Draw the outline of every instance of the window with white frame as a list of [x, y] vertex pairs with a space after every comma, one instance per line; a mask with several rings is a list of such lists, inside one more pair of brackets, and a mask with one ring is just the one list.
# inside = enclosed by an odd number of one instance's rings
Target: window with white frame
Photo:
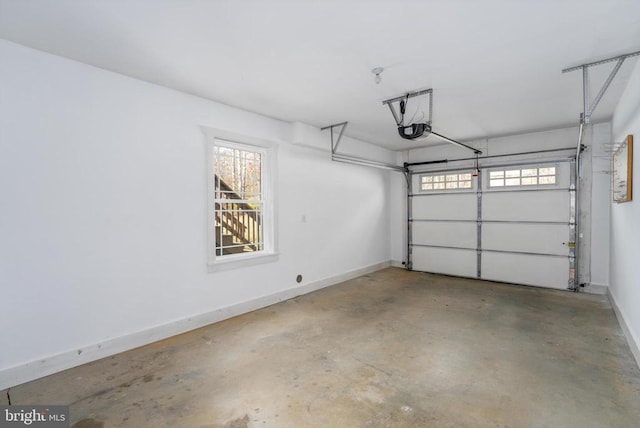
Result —
[[430, 174], [420, 175], [419, 182], [421, 192], [422, 191], [456, 190], [461, 189], [473, 189], [472, 180], [472, 172], [462, 172], [464, 173], [440, 174]]
[[263, 215], [262, 174], [262, 161], [264, 150], [259, 149], [228, 142], [219, 139], [214, 147], [214, 191], [216, 240], [215, 245], [216, 256], [222, 256], [250, 252], [260, 251], [264, 249]]
[[208, 162], [209, 192], [209, 266], [223, 264], [228, 267], [244, 261], [255, 260], [257, 256], [275, 255], [272, 206], [271, 164], [272, 150], [269, 145], [247, 144], [246, 140], [256, 144], [262, 141], [223, 134], [227, 138], [219, 138], [220, 132], [213, 135], [211, 131], [205, 129], [205, 134], [209, 136], [208, 140], [209, 156]]
[[493, 170], [489, 171], [489, 187], [502, 187], [525, 186], [550, 185], [556, 184], [557, 176], [557, 168], [554, 166], [546, 166], [544, 167], [511, 168], [507, 169]]

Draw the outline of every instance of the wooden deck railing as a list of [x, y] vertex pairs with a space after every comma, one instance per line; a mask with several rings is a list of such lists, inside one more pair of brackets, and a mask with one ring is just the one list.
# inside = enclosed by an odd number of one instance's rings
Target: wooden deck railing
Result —
[[[244, 243], [251, 251], [257, 251], [262, 242], [262, 236], [260, 208], [254, 207], [243, 201], [243, 199], [236, 191], [223, 180], [216, 175], [215, 178], [215, 196], [217, 201], [215, 205], [216, 219], [216, 226], [221, 228], [222, 235], [226, 234], [234, 236], [234, 245], [240, 246]], [[216, 233], [216, 247], [223, 247], [223, 242], [218, 242], [223, 238]]]

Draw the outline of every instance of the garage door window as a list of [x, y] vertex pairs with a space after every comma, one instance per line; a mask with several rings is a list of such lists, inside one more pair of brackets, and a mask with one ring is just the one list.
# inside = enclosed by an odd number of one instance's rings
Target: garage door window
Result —
[[420, 175], [420, 191], [442, 191], [464, 189], [472, 189], [472, 172], [465, 172], [465, 173], [430, 175]]
[[547, 167], [531, 167], [519, 169], [509, 169], [493, 170], [489, 172], [489, 187], [504, 187], [525, 186], [552, 185], [556, 184], [556, 166]]

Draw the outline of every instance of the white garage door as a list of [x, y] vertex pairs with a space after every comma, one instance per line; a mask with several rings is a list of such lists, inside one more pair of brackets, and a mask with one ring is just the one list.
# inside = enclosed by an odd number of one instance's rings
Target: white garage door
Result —
[[573, 237], [574, 226], [572, 210], [571, 166], [570, 162], [556, 162], [552, 164], [539, 164], [512, 166], [497, 166], [483, 169], [476, 178], [469, 170], [421, 173], [414, 173], [412, 177], [410, 261], [413, 270], [554, 288], [565, 289], [572, 285]]

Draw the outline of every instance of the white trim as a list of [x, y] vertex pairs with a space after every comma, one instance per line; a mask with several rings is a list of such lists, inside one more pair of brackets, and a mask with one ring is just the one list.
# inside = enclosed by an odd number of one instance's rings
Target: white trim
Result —
[[291, 288], [202, 314], [192, 316], [123, 336], [92, 344], [65, 352], [9, 368], [0, 371], [0, 390], [14, 386], [74, 367], [145, 345], [262, 308], [302, 295], [309, 293], [386, 268], [391, 265], [391, 261], [384, 261], [358, 269]]
[[392, 267], [402, 268], [406, 268], [403, 261], [391, 260], [390, 264], [391, 264]]
[[210, 273], [257, 265], [277, 261], [279, 257], [279, 253], [266, 253], [263, 251], [249, 253], [228, 255], [214, 262], [208, 262], [208, 272]]
[[206, 126], [200, 126], [201, 130], [208, 140], [217, 139], [225, 140], [231, 142], [235, 141], [244, 144], [266, 148], [276, 147], [278, 143], [267, 139], [254, 137], [233, 132]]
[[607, 295], [609, 288], [606, 284], [591, 283], [584, 287], [583, 291], [587, 293], [602, 295]]
[[625, 320], [615, 299], [609, 288], [607, 295], [615, 314], [619, 324], [621, 327], [629, 345], [631, 351], [634, 357], [639, 368], [640, 368], [640, 343], [636, 339], [633, 334]]

